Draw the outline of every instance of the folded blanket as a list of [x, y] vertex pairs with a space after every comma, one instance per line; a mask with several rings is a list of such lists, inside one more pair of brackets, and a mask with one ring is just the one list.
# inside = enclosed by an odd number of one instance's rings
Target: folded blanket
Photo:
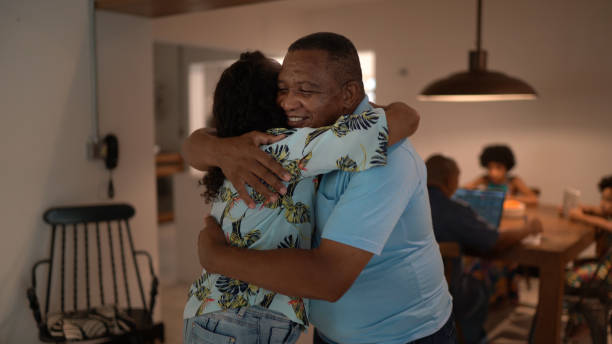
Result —
[[128, 333], [135, 325], [135, 320], [130, 317], [126, 311], [117, 309], [114, 305], [107, 305], [94, 308], [88, 311], [79, 311], [67, 313], [54, 313], [49, 315], [47, 321], [47, 327], [51, 335], [55, 337], [63, 337], [69, 340], [80, 340], [97, 338]]

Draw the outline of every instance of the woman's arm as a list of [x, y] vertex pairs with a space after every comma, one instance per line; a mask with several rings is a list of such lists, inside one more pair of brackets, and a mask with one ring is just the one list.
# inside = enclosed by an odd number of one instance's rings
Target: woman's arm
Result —
[[537, 205], [539, 200], [537, 195], [525, 184], [523, 180], [516, 176], [512, 181], [513, 186], [518, 190], [518, 195], [511, 195], [509, 198], [525, 203], [526, 205], [533, 206]]
[[394, 144], [405, 138], [413, 135], [418, 128], [420, 120], [420, 116], [415, 109], [402, 102], [396, 102], [383, 106], [371, 103], [372, 106], [378, 108], [382, 108], [385, 112], [389, 129], [389, 146]]

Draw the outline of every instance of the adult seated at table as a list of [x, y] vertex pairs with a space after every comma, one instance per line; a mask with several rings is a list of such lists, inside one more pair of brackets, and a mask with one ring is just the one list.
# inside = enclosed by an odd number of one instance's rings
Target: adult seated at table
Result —
[[483, 168], [487, 169], [487, 173], [477, 178], [464, 186], [464, 188], [471, 189], [481, 188], [490, 189], [497, 189], [505, 191], [508, 199], [513, 199], [524, 203], [528, 205], [537, 205], [538, 201], [538, 195], [530, 188], [526, 184], [520, 177], [509, 173], [516, 164], [515, 156], [509, 146], [505, 145], [490, 145], [485, 147], [480, 156], [480, 163]]
[[[435, 236], [438, 242], [455, 242], [459, 244], [461, 249], [484, 254], [489, 252], [503, 250], [519, 242], [530, 234], [535, 234], [542, 231], [542, 223], [537, 219], [531, 219], [523, 227], [499, 231], [488, 223], [466, 204], [450, 199], [458, 187], [460, 170], [453, 159], [440, 155], [434, 155], [426, 160], [428, 188]], [[487, 314], [491, 288], [486, 282], [477, 280], [468, 274], [463, 274], [460, 260], [455, 262], [450, 283], [450, 290], [454, 300], [454, 308], [456, 319], [462, 330], [464, 339], [468, 343], [483, 343], [486, 339], [486, 334], [483, 327]]]

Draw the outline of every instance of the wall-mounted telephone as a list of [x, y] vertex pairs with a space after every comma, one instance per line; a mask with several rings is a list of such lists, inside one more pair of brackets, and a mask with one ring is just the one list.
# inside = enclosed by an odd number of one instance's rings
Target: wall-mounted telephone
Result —
[[109, 179], [108, 190], [107, 190], [109, 198], [114, 198], [114, 187], [112, 177], [112, 170], [116, 168], [118, 163], [119, 151], [119, 146], [117, 137], [113, 134], [109, 134], [104, 137], [103, 142], [104, 151], [103, 153], [103, 157], [105, 164], [107, 170], [109, 170]]

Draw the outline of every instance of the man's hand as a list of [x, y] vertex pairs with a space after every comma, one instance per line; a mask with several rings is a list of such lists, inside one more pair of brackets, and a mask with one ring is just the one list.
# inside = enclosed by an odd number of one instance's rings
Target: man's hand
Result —
[[212, 273], [214, 269], [213, 265], [215, 257], [219, 258], [216, 253], [218, 249], [227, 245], [225, 238], [224, 233], [214, 217], [208, 216], [205, 220], [205, 225], [204, 229], [200, 231], [198, 238], [198, 254], [200, 263], [207, 271]]
[[[223, 147], [222, 152], [218, 157], [218, 163], [227, 179], [231, 182], [238, 192], [240, 197], [250, 208], [254, 208], [255, 204], [248, 193], [245, 184], [249, 184], [254, 189], [265, 197], [268, 201], [272, 202], [276, 201], [278, 197], [273, 190], [284, 195], [287, 190], [281, 180], [290, 181], [290, 176], [276, 160], [261, 150], [259, 146], [276, 142], [284, 138], [284, 135], [275, 136], [254, 131], [237, 137], [227, 138], [222, 139], [222, 143]], [[261, 180], [271, 186], [273, 191], [268, 188]]]
[[[220, 138], [213, 135], [205, 129], [199, 129], [191, 134], [185, 141], [183, 145], [183, 156], [190, 165], [199, 170], [205, 171], [209, 166], [217, 166], [221, 168], [225, 176], [234, 186], [238, 192], [240, 197], [250, 208], [254, 208], [255, 204], [247, 191], [245, 184], [249, 184], [254, 190], [262, 194], [267, 200], [272, 202], [277, 199], [276, 191], [284, 195], [286, 189], [281, 180], [289, 181], [290, 177], [289, 173], [284, 170], [282, 166], [269, 155], [259, 149], [260, 145], [275, 143], [284, 138], [284, 135], [275, 136], [254, 131], [237, 137], [225, 138]], [[271, 186], [271, 191], [261, 180]]]
[[537, 218], [533, 218], [529, 220], [526, 227], [529, 229], [530, 234], [538, 234], [542, 232], [543, 230], [543, 226], [541, 220], [540, 220]]

